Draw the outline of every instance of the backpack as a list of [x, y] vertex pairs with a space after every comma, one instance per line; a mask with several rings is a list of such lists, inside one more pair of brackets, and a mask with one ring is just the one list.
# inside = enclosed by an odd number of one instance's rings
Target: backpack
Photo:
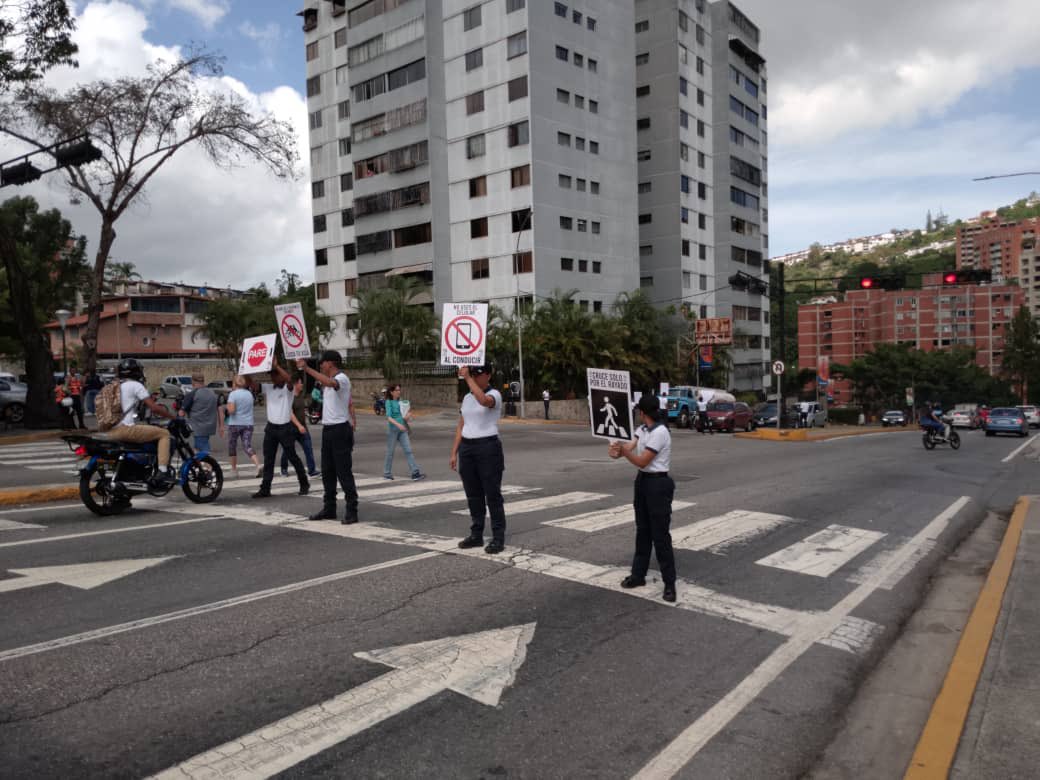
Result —
[[95, 412], [99, 431], [104, 432], [109, 430], [118, 424], [124, 416], [121, 400], [121, 382], [113, 381], [103, 387], [95, 399]]

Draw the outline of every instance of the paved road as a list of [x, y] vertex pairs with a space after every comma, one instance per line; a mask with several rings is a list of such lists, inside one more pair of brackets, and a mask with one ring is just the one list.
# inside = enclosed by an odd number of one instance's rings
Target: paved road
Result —
[[631, 554], [630, 467], [612, 462], [586, 432], [560, 426], [504, 426], [509, 533], [505, 556], [461, 553], [453, 545], [468, 530], [459, 484], [447, 465], [451, 417], [426, 418], [416, 426], [415, 449], [429, 480], [412, 484], [401, 461], [395, 482], [382, 481], [382, 421], [365, 416], [355, 457], [363, 486], [360, 525], [301, 521], [320, 501], [294, 495], [292, 479], [278, 483], [285, 494], [264, 501], [250, 500], [254, 479], [229, 484], [218, 503], [198, 508], [179, 496], [144, 503], [120, 518], [97, 520], [76, 504], [0, 514], [0, 622], [0, 737], [9, 776], [144, 776], [175, 767], [192, 776], [237, 765], [241, 775], [404, 777], [794, 777], [805, 771], [828, 742], [857, 686], [914, 607], [934, 565], [990, 510], [1007, 512], [1019, 494], [1030, 490], [1040, 453], [1033, 443], [967, 433], [961, 452], [923, 450], [916, 432], [902, 432], [808, 444], [771, 443], [674, 431], [673, 472], [678, 484], [673, 530], [679, 551], [679, 603], [662, 602], [659, 580], [632, 592], [618, 588]]

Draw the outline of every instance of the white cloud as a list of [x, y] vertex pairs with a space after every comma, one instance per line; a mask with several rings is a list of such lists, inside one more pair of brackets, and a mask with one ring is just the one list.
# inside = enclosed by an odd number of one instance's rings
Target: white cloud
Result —
[[[261, 166], [252, 163], [229, 171], [213, 166], [199, 148], [186, 147], [164, 165], [147, 185], [146, 193], [116, 224], [117, 237], [112, 254], [117, 260], [134, 262], [145, 278], [222, 286], [244, 287], [275, 279], [281, 268], [288, 268], [308, 279], [314, 277], [309, 186], [306, 181], [285, 182], [272, 176]], [[147, 18], [128, 2], [90, 2], [80, 16], [76, 39], [80, 47], [80, 68], [56, 71], [48, 76], [48, 83], [61, 89], [95, 79], [142, 74], [145, 65], [159, 58], [171, 59], [178, 50], [151, 45], [147, 39]], [[307, 149], [306, 99], [288, 85], [258, 95], [230, 75], [208, 81], [205, 86], [235, 91], [259, 110], [267, 110], [293, 125], [300, 149]], [[57, 207], [88, 240], [88, 253], [95, 251], [100, 227], [96, 212], [86, 201], [74, 206], [59, 174], [52, 174], [16, 193], [34, 195], [44, 208]]]
[[284, 29], [281, 25], [271, 22], [262, 27], [258, 27], [251, 22], [247, 21], [239, 25], [238, 30], [241, 35], [255, 42], [264, 56], [264, 65], [270, 69], [276, 66], [275, 57], [284, 34]]
[[229, 9], [229, 0], [168, 0], [171, 7], [179, 9], [192, 15], [199, 19], [207, 28], [211, 28], [227, 14]]

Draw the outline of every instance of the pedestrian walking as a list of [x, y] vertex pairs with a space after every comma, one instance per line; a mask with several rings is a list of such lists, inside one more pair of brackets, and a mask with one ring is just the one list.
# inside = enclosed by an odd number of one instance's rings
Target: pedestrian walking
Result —
[[226, 427], [229, 459], [234, 477], [238, 479], [237, 458], [237, 449], [240, 441], [245, 454], [257, 468], [256, 478], [262, 478], [261, 466], [252, 444], [252, 437], [254, 429], [254, 396], [249, 387], [249, 381], [245, 376], [239, 375], [234, 378], [234, 390], [230, 393], [225, 407], [221, 407], [221, 418]]
[[504, 456], [498, 429], [502, 408], [502, 397], [498, 390], [490, 389], [490, 373], [486, 365], [460, 368], [459, 378], [465, 380], [470, 391], [463, 400], [449, 465], [461, 475], [471, 518], [471, 533], [457, 545], [464, 549], [482, 546], [486, 514], [491, 514], [492, 541], [484, 548], [489, 555], [503, 552], [506, 524], [501, 486], [504, 469]]
[[550, 393], [547, 389], [543, 389], [542, 395], [542, 399], [544, 407], [544, 419], [549, 421], [550, 417], [549, 413], [550, 407]]
[[384, 478], [390, 480], [394, 479], [392, 472], [393, 460], [395, 449], [399, 443], [407, 459], [412, 481], [425, 479], [414, 457], [410, 442], [410, 421], [413, 416], [409, 407], [406, 413], [402, 411], [402, 403], [401, 399], [402, 389], [400, 383], [390, 383], [387, 391], [388, 397], [385, 404], [385, 412], [388, 424], [386, 450], [384, 465]]
[[701, 434], [709, 433], [713, 435], [713, 430], [711, 427], [707, 409], [708, 405], [702, 394], [698, 394], [697, 399], [697, 412], [699, 425]]
[[676, 601], [676, 574], [670, 528], [674, 483], [669, 475], [671, 439], [668, 428], [660, 422], [660, 411], [657, 399], [652, 396], [642, 396], [637, 405], [642, 422], [631, 442], [612, 442], [607, 451], [613, 460], [623, 457], [638, 468], [634, 488], [634, 504], [636, 531], [636, 545], [630, 575], [622, 579], [621, 586], [627, 589], [645, 586], [652, 548], [655, 552], [664, 585], [663, 600], [670, 602]]
[[77, 369], [73, 369], [68, 379], [68, 391], [72, 401], [70, 417], [74, 416], [77, 420], [79, 429], [86, 429], [83, 414], [84, 410], [83, 403], [83, 395], [84, 391], [83, 380]]
[[321, 469], [323, 481], [323, 506], [320, 511], [310, 516], [310, 520], [336, 519], [336, 491], [337, 483], [341, 486], [345, 495], [346, 509], [342, 524], [358, 523], [358, 494], [352, 470], [352, 453], [357, 426], [350, 381], [342, 369], [342, 358], [339, 352], [327, 349], [320, 357], [318, 370], [313, 370], [303, 358], [297, 361], [298, 368], [308, 374], [323, 388], [322, 399], [322, 426]]
[[262, 480], [259, 490], [253, 494], [252, 498], [263, 498], [271, 496], [270, 488], [273, 481], [275, 464], [279, 446], [294, 468], [299, 484], [299, 495], [303, 496], [309, 494], [309, 481], [303, 464], [295, 449], [295, 444], [300, 425], [293, 412], [293, 390], [290, 386], [291, 376], [273, 359], [271, 373], [272, 384], [265, 389], [267, 417], [267, 424], [264, 431]]
[[210, 438], [217, 432], [219, 399], [212, 389], [205, 386], [205, 379], [203, 375], [197, 373], [192, 375], [192, 389], [180, 404], [180, 414], [188, 419], [191, 425], [194, 436], [194, 448], [197, 453], [207, 454], [211, 451], [210, 446]]
[[[307, 414], [308, 396], [305, 390], [304, 376], [298, 373], [293, 380], [293, 391], [292, 414], [294, 422], [298, 424], [296, 428], [297, 433], [296, 438], [301, 444], [309, 478], [319, 475], [314, 456], [312, 439], [307, 422]], [[288, 469], [289, 459], [287, 451], [283, 449], [280, 466], [282, 476], [288, 476]]]
[[85, 395], [85, 410], [87, 414], [92, 415], [96, 414], [95, 401], [98, 394], [105, 385], [96, 371], [92, 371], [87, 374], [84, 385]]
[[57, 406], [60, 424], [63, 430], [74, 428], [72, 413], [72, 407], [73, 403], [67, 387], [63, 380], [56, 382], [54, 390], [55, 398], [55, 402]]
[[807, 402], [799, 402], [799, 427], [804, 428], [808, 427], [809, 403]]

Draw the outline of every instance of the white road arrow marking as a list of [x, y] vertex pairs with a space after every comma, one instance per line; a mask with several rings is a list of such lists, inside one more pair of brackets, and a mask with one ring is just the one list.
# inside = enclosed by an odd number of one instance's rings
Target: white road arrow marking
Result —
[[14, 591], [54, 583], [61, 584], [81, 589], [92, 589], [150, 567], [158, 565], [178, 556], [156, 558], [116, 560], [96, 563], [8, 570], [19, 577], [0, 580], [0, 592]]
[[513, 684], [535, 630], [535, 622], [495, 630], [360, 653], [356, 657], [393, 667], [392, 671], [333, 698], [289, 716], [157, 774], [155, 778], [267, 778], [285, 770], [448, 689], [489, 706], [497, 706], [505, 689]]

